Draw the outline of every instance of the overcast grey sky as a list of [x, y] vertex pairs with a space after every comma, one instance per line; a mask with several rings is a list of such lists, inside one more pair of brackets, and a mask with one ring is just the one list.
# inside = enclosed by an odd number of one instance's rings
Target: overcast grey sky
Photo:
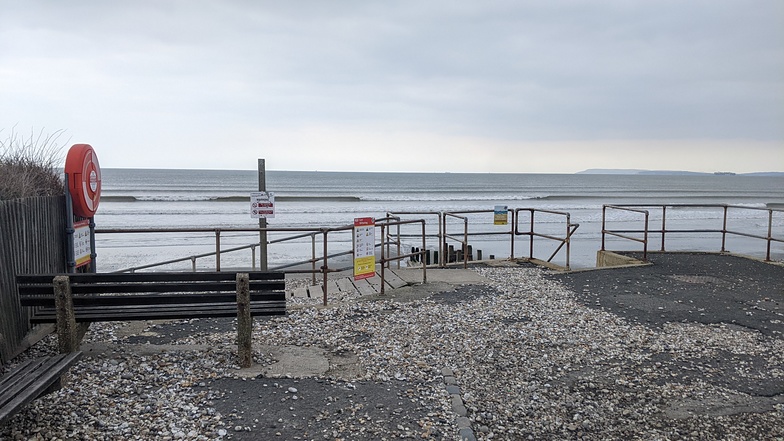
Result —
[[589, 168], [685, 169], [699, 171], [784, 171], [784, 1], [780, 0], [412, 1], [62, 1], [0, 0], [0, 138], [15, 126], [17, 131], [64, 129], [71, 142], [91, 143], [104, 167], [144, 167], [254, 169], [258, 158], [266, 158], [268, 170], [303, 170], [521, 172], [574, 172]]

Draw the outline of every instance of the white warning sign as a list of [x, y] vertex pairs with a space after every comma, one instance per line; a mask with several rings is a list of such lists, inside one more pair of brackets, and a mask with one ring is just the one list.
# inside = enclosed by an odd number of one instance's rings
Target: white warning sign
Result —
[[252, 218], [275, 218], [274, 192], [253, 192], [250, 196], [250, 204], [251, 202], [250, 212]]

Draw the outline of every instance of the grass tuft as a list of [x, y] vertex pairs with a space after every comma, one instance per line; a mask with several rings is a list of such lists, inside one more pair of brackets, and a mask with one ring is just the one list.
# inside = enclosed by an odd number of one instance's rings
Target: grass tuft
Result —
[[47, 134], [42, 130], [36, 132], [31, 129], [29, 137], [20, 134], [14, 128], [5, 139], [0, 139], [0, 200], [6, 200], [38, 196], [55, 196], [64, 194], [64, 188], [61, 170], [63, 159], [63, 148], [66, 143], [60, 142], [60, 138], [64, 133], [63, 129]]

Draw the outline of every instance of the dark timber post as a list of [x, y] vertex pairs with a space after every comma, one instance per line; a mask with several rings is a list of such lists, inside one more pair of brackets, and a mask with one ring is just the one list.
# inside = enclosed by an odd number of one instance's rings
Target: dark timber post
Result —
[[252, 323], [252, 318], [250, 309], [249, 277], [248, 273], [237, 273], [236, 278], [236, 289], [237, 297], [238, 319], [237, 325], [238, 333], [238, 344], [239, 364], [241, 368], [249, 368], [252, 363], [252, 345], [251, 341]]
[[57, 318], [56, 327], [58, 337], [59, 353], [69, 353], [77, 351], [79, 343], [73, 305], [72, 293], [68, 276], [55, 276], [53, 283]]
[[[260, 231], [260, 244], [259, 248], [260, 270], [263, 271], [268, 271], [267, 252], [267, 231]], [[259, 192], [266, 192], [265, 163], [265, 159], [258, 159], [258, 172]], [[264, 230], [267, 226], [266, 218], [261, 218], [259, 221], [259, 227]]]

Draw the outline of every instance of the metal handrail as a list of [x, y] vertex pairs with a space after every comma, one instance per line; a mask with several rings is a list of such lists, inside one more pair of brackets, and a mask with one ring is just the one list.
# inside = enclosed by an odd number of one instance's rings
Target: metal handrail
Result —
[[[459, 242], [462, 246], [462, 250], [463, 264], [464, 268], [467, 268], [468, 256], [468, 217], [445, 211], [442, 218], [443, 226], [443, 249], [447, 250], [447, 239], [451, 239]], [[464, 229], [463, 234], [463, 238], [461, 241], [458, 237], [450, 235], [447, 230], [447, 218], [452, 217], [463, 220]], [[447, 257], [446, 261], [449, 261]]]
[[[436, 265], [443, 266], [444, 264], [444, 251], [442, 247], [443, 234], [442, 229], [442, 224], [443, 212], [437, 211], [404, 211], [402, 212], [387, 212], [387, 216], [395, 217], [399, 219], [403, 215], [431, 216], [433, 215], [437, 216], [438, 231], [437, 235], [426, 235], [426, 237], [437, 237], [437, 243], [439, 260]], [[402, 235], [399, 237], [407, 237], [406, 235]]]
[[[572, 236], [581, 224], [573, 224], [571, 220], [571, 214], [564, 211], [547, 210], [535, 208], [519, 208], [514, 211], [514, 236], [527, 235], [529, 238], [528, 259], [534, 259], [534, 239], [538, 237], [558, 242], [558, 246], [553, 252], [547, 260], [547, 262], [551, 262], [564, 246], [566, 246], [566, 271], [571, 270], [571, 260]], [[556, 236], [536, 232], [536, 223], [535, 221], [536, 213], [553, 214], [559, 216], [563, 216], [565, 220], [566, 231], [563, 237]], [[520, 231], [520, 211], [526, 211], [530, 213], [530, 226], [528, 231]]]
[[[622, 205], [604, 205], [602, 223], [602, 250], [605, 250], [605, 234], [637, 241], [641, 240], [626, 236], [620, 233], [644, 233], [645, 237], [644, 241], [645, 245], [644, 260], [647, 260], [647, 238], [650, 233], [661, 235], [661, 251], [665, 252], [665, 241], [667, 233], [721, 233], [721, 247], [720, 252], [726, 252], [726, 239], [728, 235], [732, 235], [764, 240], [766, 244], [765, 261], [771, 261], [771, 246], [773, 242], [784, 243], [784, 238], [773, 237], [773, 213], [780, 213], [784, 215], [784, 209], [754, 207], [726, 204], [624, 204]], [[667, 208], [712, 208], [721, 209], [723, 212], [721, 229], [667, 229]], [[767, 212], [767, 235], [752, 234], [742, 231], [736, 231], [728, 229], [729, 209], [761, 211]], [[620, 230], [616, 229], [609, 231], [606, 227], [606, 212], [607, 208], [631, 212], [646, 213], [645, 225], [643, 229]], [[648, 211], [642, 208], [655, 209], [661, 209], [662, 219], [661, 229], [651, 230], [648, 224]]]
[[[426, 211], [392, 212], [387, 214], [402, 215], [434, 215], [438, 216], [438, 245], [439, 257], [437, 265], [443, 268], [448, 262], [447, 243], [448, 239], [454, 240], [465, 246], [463, 252], [467, 256], [467, 248], [468, 238], [475, 236], [508, 235], [510, 239], [510, 259], [514, 259], [515, 253], [515, 237], [519, 235], [529, 235], [531, 243], [529, 254], [529, 258], [533, 258], [533, 248], [534, 238], [553, 240], [560, 244], [546, 261], [550, 263], [562, 249], [566, 246], [566, 270], [570, 269], [570, 252], [571, 237], [580, 225], [576, 223], [571, 223], [569, 213], [542, 209], [526, 208], [518, 208], [514, 209], [508, 208], [508, 212], [512, 214], [509, 231], [470, 231], [470, 218], [460, 215], [467, 214], [496, 213], [493, 209], [472, 210], [445, 212]], [[528, 232], [519, 230], [518, 224], [520, 211], [545, 213], [565, 216], [565, 235], [561, 237], [536, 232], [533, 224]], [[447, 233], [447, 217], [454, 217], [460, 219], [464, 227], [460, 237]], [[465, 267], [468, 263], [463, 261]], [[426, 237], [434, 237], [432, 234]]]
[[[310, 273], [313, 277], [312, 282], [315, 286], [315, 276], [318, 272], [323, 274], [323, 303], [327, 305], [328, 274], [345, 270], [352, 267], [330, 269], [327, 261], [331, 258], [347, 255], [353, 255], [354, 249], [330, 254], [328, 245], [330, 233], [343, 232], [354, 229], [353, 225], [337, 227], [326, 228], [178, 228], [124, 229], [96, 229], [96, 234], [145, 234], [168, 233], [213, 233], [215, 237], [215, 251], [196, 255], [128, 268], [117, 272], [131, 272], [191, 260], [193, 264], [192, 269], [196, 270], [196, 259], [215, 256], [215, 271], [221, 271], [221, 254], [247, 249], [253, 250], [253, 266], [255, 271], [255, 249], [260, 243], [256, 243], [227, 249], [221, 249], [221, 233], [230, 232], [260, 233], [265, 232], [302, 232], [299, 234], [266, 242], [277, 243], [308, 237], [312, 237], [312, 258], [307, 260], [278, 266], [269, 270], [281, 270], [308, 263], [312, 265], [311, 270], [288, 270], [287, 273]], [[390, 217], [379, 220], [382, 231], [382, 243], [375, 246], [381, 246], [381, 294], [384, 294], [384, 287], [385, 281], [384, 268], [389, 262], [427, 253], [423, 246], [422, 252], [401, 255], [398, 238], [398, 254], [391, 257], [388, 246], [386, 255], [384, 249], [388, 242], [384, 231], [387, 227], [420, 222], [422, 226], [422, 244], [426, 244], [424, 220], [417, 220], [401, 221], [395, 218]], [[323, 236], [323, 253], [320, 257], [316, 257], [315, 246], [315, 239], [318, 234]], [[319, 269], [315, 269], [315, 263], [323, 260], [323, 264]], [[423, 283], [426, 282], [426, 269], [423, 267]]]
[[[547, 260], [549, 263], [557, 255], [564, 246], [566, 246], [565, 266], [566, 270], [570, 270], [571, 242], [571, 237], [579, 227], [579, 224], [571, 222], [571, 214], [566, 212], [542, 209], [526, 208], [519, 208], [514, 210], [513, 221], [514, 219], [514, 236], [525, 235], [529, 236], [529, 259], [533, 259], [534, 253], [534, 238], [541, 238], [555, 241], [559, 243], [557, 247]], [[535, 213], [540, 213], [551, 214], [565, 217], [565, 225], [566, 229], [564, 237], [560, 237], [542, 233], [535, 232]], [[530, 229], [526, 232], [519, 231], [520, 214], [521, 210], [530, 212]]]
[[[417, 256], [424, 261], [424, 257], [426, 253], [425, 221], [420, 219], [418, 220], [409, 220], [405, 221], [398, 218], [390, 217], [384, 219], [376, 220], [377, 224], [381, 226], [381, 238], [382, 236], [380, 263], [381, 289], [380, 294], [385, 294], [385, 267], [388, 267], [388, 263], [393, 260], [399, 262], [403, 259]], [[384, 238], [386, 238], [385, 229], [391, 226], [397, 226], [399, 236], [399, 225], [420, 223], [422, 230], [422, 247], [420, 251], [406, 254], [400, 254], [400, 244], [399, 239], [396, 241], [398, 245], [398, 252], [396, 256], [385, 255], [384, 250]], [[426, 283], [426, 265], [422, 265], [423, 277], [423, 283]]]
[[[607, 205], [603, 205], [602, 214], [602, 232], [601, 251], [605, 251], [605, 235], [607, 234], [625, 239], [643, 243], [643, 260], [647, 261], [648, 240], [649, 224], [649, 211], [633, 208], [629, 208], [632, 206]], [[606, 213], [607, 209], [633, 212], [645, 215], [644, 216], [644, 230], [616, 230], [612, 231], [606, 229]], [[621, 234], [622, 233], [640, 233], [640, 232], [644, 233], [643, 239], [641, 239]]]

